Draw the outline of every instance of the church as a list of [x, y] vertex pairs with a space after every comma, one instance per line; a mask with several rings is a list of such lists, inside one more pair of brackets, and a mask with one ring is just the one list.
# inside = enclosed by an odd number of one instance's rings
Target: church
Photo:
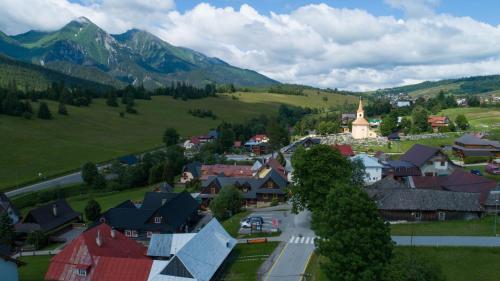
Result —
[[351, 134], [354, 139], [359, 139], [376, 138], [378, 134], [374, 131], [370, 129], [370, 127], [369, 122], [365, 119], [364, 115], [364, 111], [362, 101], [360, 98], [359, 106], [357, 111], [356, 118], [352, 123], [352, 130]]

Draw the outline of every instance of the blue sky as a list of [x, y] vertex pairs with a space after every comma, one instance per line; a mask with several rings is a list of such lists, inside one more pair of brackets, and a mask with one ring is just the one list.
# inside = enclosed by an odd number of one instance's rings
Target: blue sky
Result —
[[[237, 9], [243, 4], [248, 4], [262, 13], [276, 12], [279, 13], [287, 13], [299, 7], [313, 3], [325, 3], [330, 6], [339, 8], [360, 9], [366, 10], [374, 15], [383, 16], [391, 15], [399, 18], [404, 16], [402, 11], [397, 9], [393, 8], [382, 0], [349, 0], [319, 1], [297, 0], [213, 0], [206, 1], [188, 0], [176, 1], [176, 6], [179, 11], [185, 11], [191, 9], [200, 3], [205, 2], [209, 3], [217, 7], [226, 7], [230, 6]], [[500, 1], [496, 0], [440, 0], [435, 7], [436, 12], [441, 13], [448, 13], [457, 16], [466, 16], [495, 25], [500, 24]]]
[[[183, 0], [0, 0], [0, 30], [8, 34], [17, 34], [33, 29], [49, 31], [58, 29], [77, 17], [84, 16], [111, 34], [121, 33], [132, 28], [143, 29], [174, 45], [190, 48], [210, 56], [219, 58], [235, 66], [255, 70], [274, 79], [284, 82], [353, 90], [370, 90], [434, 80], [481, 75], [500, 74], [500, 15], [500, 0], [331, 0], [322, 2], [301, 0], [209, 0], [205, 1]], [[223, 9], [230, 6], [234, 9]]]

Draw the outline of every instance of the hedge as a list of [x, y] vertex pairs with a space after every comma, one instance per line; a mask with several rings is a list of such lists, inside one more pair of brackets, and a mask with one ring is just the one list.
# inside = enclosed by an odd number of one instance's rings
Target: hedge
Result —
[[464, 160], [464, 164], [469, 164], [482, 163], [487, 162], [491, 160], [491, 157], [485, 156], [469, 156], [462, 159]]

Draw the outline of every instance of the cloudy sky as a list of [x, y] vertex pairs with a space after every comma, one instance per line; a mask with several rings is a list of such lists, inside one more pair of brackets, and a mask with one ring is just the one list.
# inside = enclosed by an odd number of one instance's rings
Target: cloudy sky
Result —
[[353, 90], [367, 90], [414, 83], [428, 80], [500, 73], [500, 2], [496, 0], [336, 0], [319, 2], [304, 0], [210, 0], [205, 1], [185, 0], [0, 0], [0, 30], [10, 34], [17, 34], [31, 29], [46, 30], [56, 30], [76, 17], [85, 16], [110, 33], [120, 33], [132, 28], [144, 29], [175, 45], [188, 47], [212, 56], [218, 57], [234, 65], [255, 70], [279, 81]]

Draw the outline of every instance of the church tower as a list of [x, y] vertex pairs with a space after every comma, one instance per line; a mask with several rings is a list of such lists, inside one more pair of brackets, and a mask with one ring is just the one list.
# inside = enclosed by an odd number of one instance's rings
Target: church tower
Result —
[[360, 118], [360, 119], [364, 119], [364, 111], [362, 101], [362, 100], [360, 97], [359, 104], [357, 112], [357, 119]]
[[376, 133], [375, 132], [370, 130], [370, 126], [368, 121], [365, 119], [363, 105], [361, 97], [360, 99], [356, 117], [352, 124], [352, 137], [355, 139], [364, 139], [376, 137]]

